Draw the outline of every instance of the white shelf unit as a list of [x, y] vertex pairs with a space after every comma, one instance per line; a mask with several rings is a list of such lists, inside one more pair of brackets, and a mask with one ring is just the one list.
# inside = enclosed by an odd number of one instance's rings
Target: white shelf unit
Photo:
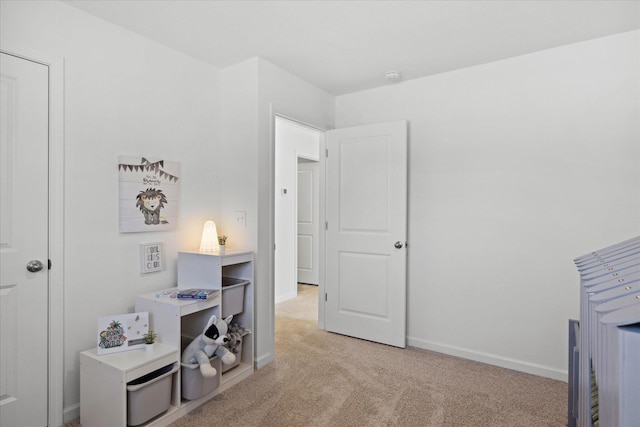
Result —
[[156, 425], [166, 425], [225, 390], [253, 374], [254, 368], [254, 293], [253, 251], [228, 251], [221, 253], [178, 252], [178, 289], [199, 288], [214, 289], [221, 290], [218, 296], [205, 300], [185, 300], [169, 298], [158, 298], [156, 292], [138, 296], [135, 300], [135, 312], [149, 311], [150, 324], [158, 334], [160, 342], [177, 348], [177, 359], [181, 360], [182, 337], [194, 338], [201, 333], [211, 315], [221, 316], [224, 305], [223, 277], [229, 277], [246, 281], [242, 312], [234, 316], [232, 323], [238, 323], [251, 332], [243, 338], [242, 359], [239, 365], [221, 375], [220, 386], [210, 393], [196, 400], [187, 401], [181, 398], [181, 371], [177, 375], [177, 380], [173, 383], [172, 402], [178, 410], [167, 414], [168, 421]]
[[134, 350], [97, 356], [95, 348], [80, 353], [81, 373], [81, 423], [83, 427], [127, 426], [127, 383], [170, 364], [180, 364], [182, 347], [182, 335], [194, 337], [200, 334], [212, 313], [220, 317], [224, 303], [224, 293], [222, 289], [223, 276], [246, 280], [242, 312], [234, 316], [233, 323], [238, 323], [251, 332], [243, 337], [242, 359], [239, 365], [221, 374], [220, 387], [197, 399], [191, 400], [183, 399], [181, 395], [181, 369], [174, 373], [171, 395], [171, 402], [168, 411], [141, 425], [145, 427], [166, 426], [195, 409], [215, 396], [253, 374], [254, 370], [254, 320], [253, 253], [248, 251], [228, 251], [224, 253], [204, 254], [197, 252], [179, 252], [178, 257], [178, 278], [179, 288], [197, 288], [220, 289], [220, 295], [206, 300], [186, 300], [157, 297], [158, 292], [137, 296], [135, 300], [135, 312], [149, 311], [151, 328], [158, 333], [158, 342], [154, 351]]
[[[86, 350], [80, 353], [81, 388], [81, 426], [86, 427], [98, 427], [107, 425], [120, 426], [127, 426], [127, 383], [166, 366], [179, 364], [179, 360], [176, 347], [157, 344], [152, 352], [140, 349], [101, 355], [97, 355], [97, 349]], [[179, 403], [172, 398], [171, 404], [164, 416], [169, 416], [177, 411]], [[179, 371], [173, 374], [174, 383], [177, 382]], [[153, 419], [145, 425], [154, 425]]]

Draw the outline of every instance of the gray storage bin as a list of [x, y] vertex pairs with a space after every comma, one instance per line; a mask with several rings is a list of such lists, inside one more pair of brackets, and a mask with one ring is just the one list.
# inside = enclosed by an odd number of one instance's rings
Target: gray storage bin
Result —
[[226, 318], [229, 316], [241, 313], [244, 309], [244, 298], [245, 286], [250, 283], [248, 280], [223, 277], [222, 280], [222, 318]]
[[127, 384], [127, 424], [130, 426], [137, 426], [144, 423], [168, 410], [171, 400], [171, 395], [173, 374], [178, 370], [177, 364], [171, 364], [132, 381]]
[[202, 376], [198, 364], [193, 364], [181, 363], [182, 369], [182, 398], [189, 400], [195, 400], [217, 389], [220, 383], [221, 371], [221, 361], [215, 356], [209, 359], [211, 364], [216, 370], [218, 375], [209, 379]]
[[[213, 391], [219, 387], [221, 374], [221, 362], [216, 356], [212, 356], [209, 360], [211, 365], [217, 370], [217, 376], [210, 378], [206, 378], [202, 376], [199, 368], [199, 364], [195, 363], [192, 364], [181, 362], [181, 394], [183, 399], [190, 400], [195, 400]], [[181, 336], [181, 344], [182, 352], [193, 340], [193, 338], [186, 336]]]

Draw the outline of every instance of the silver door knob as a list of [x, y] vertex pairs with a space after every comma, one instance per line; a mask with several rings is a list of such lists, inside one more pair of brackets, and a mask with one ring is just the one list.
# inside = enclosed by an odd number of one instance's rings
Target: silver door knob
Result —
[[42, 262], [38, 260], [32, 260], [27, 264], [26, 269], [30, 272], [38, 272], [42, 270], [44, 266]]
[[401, 249], [403, 247], [403, 243], [399, 241], [397, 241], [396, 243], [395, 241], [394, 247], [398, 249]]

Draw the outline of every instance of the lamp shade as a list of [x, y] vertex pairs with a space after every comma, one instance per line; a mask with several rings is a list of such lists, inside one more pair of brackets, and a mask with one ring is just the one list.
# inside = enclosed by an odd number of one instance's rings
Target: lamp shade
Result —
[[214, 221], [209, 220], [204, 223], [203, 229], [200, 247], [200, 252], [213, 252], [217, 250], [219, 246], [218, 242], [218, 238], [216, 225]]

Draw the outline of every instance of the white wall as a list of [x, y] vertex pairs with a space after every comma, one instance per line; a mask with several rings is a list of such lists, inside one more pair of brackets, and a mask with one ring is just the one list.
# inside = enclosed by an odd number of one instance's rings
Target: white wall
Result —
[[[58, 2], [1, 2], [0, 7], [0, 28], [2, 40], [42, 51], [65, 59], [65, 186], [65, 263], [64, 304], [65, 322], [64, 391], [65, 421], [79, 416], [79, 351], [96, 346], [97, 317], [133, 311], [135, 295], [174, 286], [176, 278], [175, 262], [177, 250], [197, 248], [203, 221], [217, 212], [219, 204], [217, 172], [206, 160], [218, 158], [218, 120], [219, 77], [216, 69]], [[120, 234], [118, 230], [118, 155], [142, 155], [180, 162], [180, 228], [174, 232]], [[166, 254], [166, 271], [142, 275], [139, 271], [139, 243], [163, 241]]]
[[[221, 70], [221, 95], [220, 100], [221, 122], [220, 130], [222, 143], [219, 157], [215, 162], [220, 171], [221, 201], [219, 234], [224, 234], [228, 236], [227, 244], [229, 249], [238, 249], [257, 250], [258, 223], [257, 216], [258, 204], [257, 200], [258, 164], [257, 148], [258, 132], [258, 115], [257, 111], [258, 93], [258, 59], [252, 59]], [[246, 211], [246, 225], [235, 222], [235, 214], [237, 210]]]
[[578, 276], [571, 260], [578, 255], [640, 234], [640, 166], [639, 31], [635, 31], [339, 97], [336, 102], [336, 128], [401, 119], [409, 120], [409, 187], [408, 343], [414, 346], [470, 358], [565, 380], [567, 367], [567, 319], [578, 318]]
[[[321, 133], [279, 117], [276, 119], [275, 136], [275, 242], [276, 246], [274, 267], [275, 303], [297, 297], [297, 183], [298, 157], [318, 161]], [[287, 190], [285, 195], [283, 189]]]

